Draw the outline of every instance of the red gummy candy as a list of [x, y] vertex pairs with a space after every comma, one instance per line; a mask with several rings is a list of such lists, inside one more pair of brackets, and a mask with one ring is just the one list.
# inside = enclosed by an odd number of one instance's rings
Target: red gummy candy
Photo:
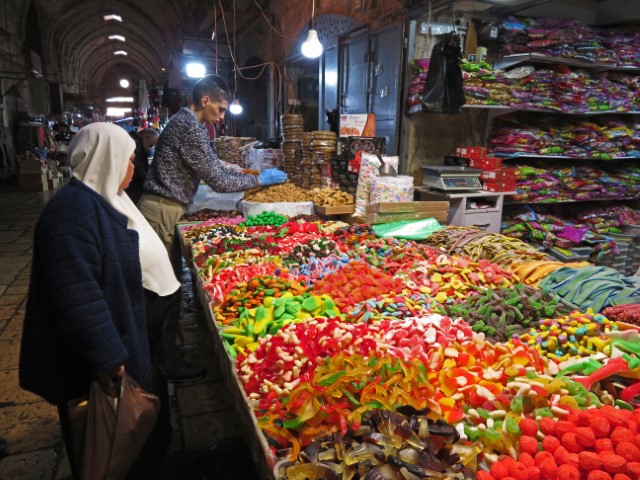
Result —
[[584, 410], [580, 411], [580, 417], [579, 426], [589, 426], [592, 418], [593, 418], [593, 409], [587, 409], [589, 410]]
[[484, 470], [478, 470], [476, 473], [476, 480], [495, 480], [493, 476], [488, 472]]
[[631, 478], [627, 475], [620, 473], [618, 473], [614, 475], [613, 480], [631, 480]]
[[552, 453], [556, 452], [555, 451], [561, 444], [560, 440], [557, 437], [553, 436], [545, 436], [542, 442], [542, 446], [543, 450]]
[[540, 419], [539, 424], [540, 431], [546, 435], [553, 435], [555, 432], [556, 425], [556, 421], [551, 418], [547, 417], [544, 417]]
[[616, 454], [621, 456], [628, 461], [635, 461], [640, 460], [640, 449], [633, 443], [629, 441], [623, 441], [617, 445], [615, 450]]
[[490, 471], [490, 475], [496, 480], [501, 480], [509, 475], [509, 471], [507, 466], [501, 461], [497, 461], [491, 466]]
[[519, 462], [513, 462], [509, 467], [509, 475], [518, 480], [527, 480], [529, 476], [529, 469], [523, 464]]
[[558, 468], [557, 477], [558, 480], [580, 480], [580, 474], [579, 470], [575, 466], [567, 464], [563, 464]]
[[576, 433], [572, 432], [568, 432], [562, 435], [561, 443], [568, 451], [573, 453], [577, 453], [583, 450], [582, 446], [577, 441]]
[[626, 471], [627, 460], [623, 457], [612, 452], [604, 452], [598, 453], [603, 463], [604, 470], [611, 473], [622, 473]]
[[553, 455], [555, 462], [559, 465], [566, 463], [565, 461], [565, 457], [569, 454], [568, 450], [562, 445], [561, 445], [554, 451]]
[[611, 480], [611, 476], [606, 472], [601, 470], [594, 470], [588, 473], [587, 480]]
[[529, 466], [527, 467], [528, 475], [528, 479], [531, 480], [540, 480], [541, 478], [541, 472], [539, 468], [535, 466]]
[[596, 436], [592, 429], [588, 427], [577, 427], [575, 433], [575, 437], [578, 443], [585, 447], [591, 447], [595, 445]]
[[580, 411], [574, 410], [573, 409], [565, 418], [565, 420], [570, 422], [577, 426], [578, 425], [580, 424]]
[[610, 436], [610, 438], [614, 446], [616, 446], [622, 442], [629, 441], [629, 439], [636, 437], [631, 430], [625, 427], [617, 426], [613, 431]]
[[578, 454], [579, 462], [579, 467], [585, 471], [589, 471], [601, 469], [603, 464], [601, 459], [597, 453], [588, 451], [583, 451]]
[[538, 451], [538, 442], [535, 437], [526, 435], [522, 435], [519, 441], [520, 451], [530, 453], [528, 454], [535, 455]]
[[535, 465], [538, 466], [545, 460], [548, 459], [554, 460], [554, 462], [555, 462], [554, 458], [552, 454], [546, 451], [541, 451], [537, 453], [536, 453], [534, 457]]
[[536, 464], [533, 456], [530, 454], [526, 452], [521, 452], [518, 458], [519, 462], [528, 467], [534, 467]]
[[608, 420], [612, 428], [620, 426], [624, 426], [630, 419], [633, 415], [631, 414], [629, 418], [625, 414], [626, 410], [617, 409], [609, 405], [605, 405], [599, 409], [598, 408], [598, 413], [602, 416]]
[[593, 432], [597, 438], [605, 437], [609, 435], [611, 427], [607, 419], [603, 417], [597, 416], [593, 416], [590, 420], [590, 426]]
[[598, 438], [596, 441], [595, 446], [596, 452], [600, 453], [603, 452], [608, 451], [612, 452], [614, 451], [614, 447], [612, 442], [610, 438]]
[[566, 433], [571, 432], [575, 432], [576, 426], [576, 425], [568, 421], [563, 420], [561, 421], [557, 421], [555, 427], [555, 433], [560, 439]]
[[523, 418], [519, 424], [519, 427], [523, 435], [527, 435], [535, 437], [538, 432], [538, 425], [534, 419], [528, 418]]
[[577, 468], [579, 467], [579, 458], [577, 453], [567, 453], [563, 458], [565, 464], [571, 465]]
[[547, 480], [556, 480], [558, 472], [558, 467], [555, 461], [551, 458], [545, 458], [539, 465], [538, 467], [540, 471], [543, 478]]
[[640, 462], [638, 461], [632, 461], [634, 462], [629, 462], [627, 463], [627, 467], [628, 473], [632, 474], [635, 478], [640, 478]]

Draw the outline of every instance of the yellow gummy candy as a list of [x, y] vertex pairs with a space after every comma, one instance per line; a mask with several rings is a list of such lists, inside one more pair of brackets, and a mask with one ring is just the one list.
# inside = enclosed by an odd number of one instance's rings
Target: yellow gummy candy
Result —
[[440, 303], [444, 303], [448, 299], [448, 295], [444, 292], [438, 292], [435, 297], [435, 300]]

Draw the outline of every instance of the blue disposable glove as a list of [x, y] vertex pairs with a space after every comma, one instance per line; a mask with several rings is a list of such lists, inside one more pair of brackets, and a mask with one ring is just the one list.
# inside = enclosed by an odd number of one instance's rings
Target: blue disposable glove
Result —
[[259, 176], [259, 179], [261, 183], [261, 186], [267, 186], [282, 183], [287, 180], [287, 174], [277, 169], [268, 169], [263, 171]]

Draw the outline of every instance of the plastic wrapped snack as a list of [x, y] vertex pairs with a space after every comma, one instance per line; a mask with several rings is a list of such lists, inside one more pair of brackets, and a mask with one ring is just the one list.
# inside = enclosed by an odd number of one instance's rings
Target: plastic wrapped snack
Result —
[[399, 176], [397, 177], [373, 177], [371, 184], [370, 197], [369, 203], [382, 203], [405, 202], [413, 201], [414, 193], [413, 176]]
[[[378, 172], [381, 165], [379, 161], [374, 154], [362, 153], [360, 169], [356, 192], [354, 216], [365, 216], [365, 208], [369, 201], [372, 179], [379, 176]], [[398, 168], [398, 156], [383, 156], [384, 163], [391, 166], [397, 170]]]

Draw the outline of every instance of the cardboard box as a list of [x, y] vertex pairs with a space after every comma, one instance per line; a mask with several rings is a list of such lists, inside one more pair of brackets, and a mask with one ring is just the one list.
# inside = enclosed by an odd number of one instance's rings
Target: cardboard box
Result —
[[341, 189], [347, 192], [355, 195], [358, 182], [359, 173], [347, 172], [340, 176], [339, 180], [339, 184]]
[[367, 114], [344, 114], [340, 115], [339, 137], [359, 136], [366, 137], [375, 137], [376, 127], [376, 121], [375, 114], [371, 113]]
[[467, 157], [462, 157], [450, 155], [451, 156], [445, 156], [444, 159], [444, 165], [447, 166], [457, 166], [470, 167], [470, 161], [472, 160]]
[[23, 156], [19, 156], [19, 172], [26, 174], [39, 174], [42, 172], [47, 172], [46, 167], [35, 156], [28, 156], [30, 157]]
[[355, 204], [345, 205], [330, 206], [316, 205], [314, 203], [315, 212], [320, 215], [329, 216], [335, 215], [352, 214], [355, 209]]
[[416, 201], [412, 202], [403, 202], [381, 203], [370, 204], [365, 207], [365, 214], [382, 213], [398, 213], [421, 212], [435, 212], [448, 210], [450, 205], [448, 201]]
[[382, 155], [385, 153], [386, 145], [386, 137], [380, 137], [350, 136], [345, 138], [338, 138], [336, 145], [337, 150], [336, 155], [341, 158], [349, 160], [356, 157], [357, 152], [362, 151], [369, 153], [373, 153], [378, 149]]
[[418, 220], [429, 218], [433, 218], [442, 223], [446, 222], [448, 217], [448, 210], [444, 211], [418, 212], [379, 213], [370, 213], [365, 216], [365, 223], [370, 225], [403, 221]]
[[478, 146], [469, 146], [467, 147], [457, 147], [455, 152], [457, 156], [471, 158], [482, 158], [486, 157], [486, 147]]
[[483, 182], [483, 190], [490, 192], [508, 192], [515, 191], [516, 187], [515, 180], [513, 182], [509, 181], [491, 182]]
[[351, 172], [347, 172], [346, 175], [346, 179], [347, 183], [354, 185], [357, 185], [359, 177], [359, 174], [357, 173]]
[[337, 183], [346, 182], [347, 165], [347, 161], [343, 159], [333, 157], [331, 160], [331, 177], [333, 181]]
[[490, 157], [486, 157], [482, 159], [482, 169], [491, 170], [496, 170], [502, 168], [502, 159], [498, 158]]
[[355, 158], [348, 160], [347, 169], [348, 172], [355, 173], [359, 173], [361, 164], [361, 158], [359, 154]]
[[24, 192], [41, 192], [48, 191], [49, 187], [47, 175], [46, 171], [39, 173], [20, 173], [19, 178], [20, 190]]
[[469, 161], [469, 166], [470, 168], [481, 169], [483, 168], [483, 159], [479, 157], [477, 158], [470, 158]]
[[494, 182], [500, 182], [511, 183], [515, 182], [515, 168], [503, 168], [501, 169], [486, 169], [481, 172], [481, 180], [485, 181]]

